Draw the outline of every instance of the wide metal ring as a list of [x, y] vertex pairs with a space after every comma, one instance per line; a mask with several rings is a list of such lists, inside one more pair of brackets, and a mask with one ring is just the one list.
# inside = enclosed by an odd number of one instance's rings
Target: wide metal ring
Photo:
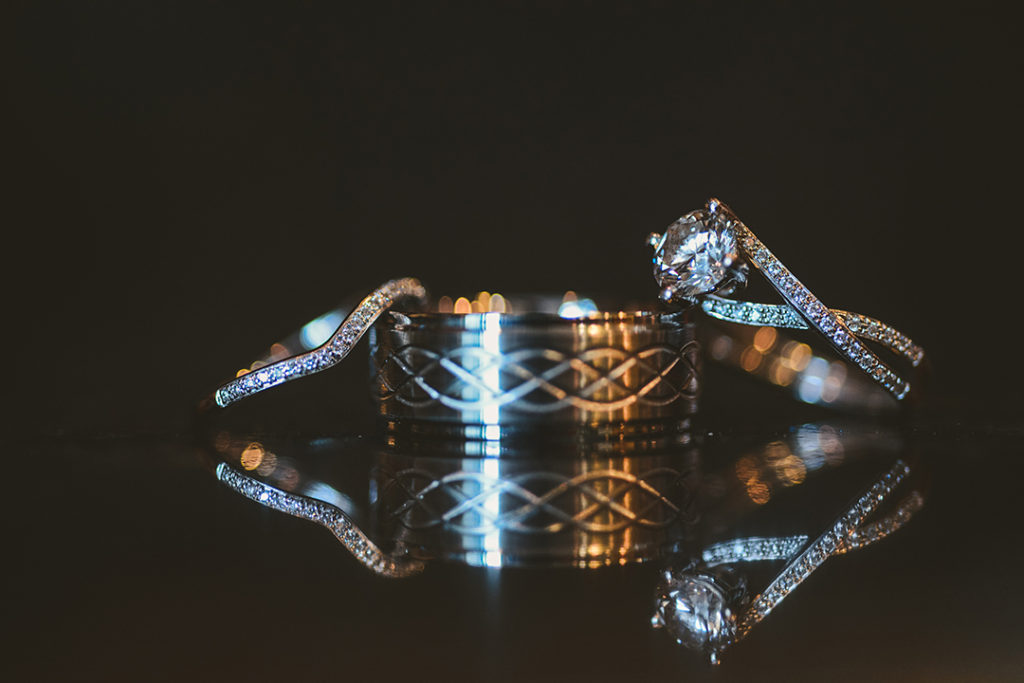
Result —
[[641, 309], [597, 306], [592, 300], [567, 297], [502, 298], [501, 310], [454, 311], [408, 312], [393, 310], [380, 318], [370, 331], [372, 386], [380, 415], [389, 429], [494, 440], [527, 428], [532, 433], [544, 428], [631, 432], [662, 428], [695, 413], [699, 388], [699, 347], [687, 312], [657, 312]]

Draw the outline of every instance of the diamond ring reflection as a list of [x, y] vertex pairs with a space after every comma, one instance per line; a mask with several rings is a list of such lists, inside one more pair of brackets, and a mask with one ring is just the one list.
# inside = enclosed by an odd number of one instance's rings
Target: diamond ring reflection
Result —
[[[893, 512], [872, 523], [865, 523], [910, 473], [910, 467], [900, 459], [821, 535], [809, 544], [807, 535], [772, 538], [740, 538], [712, 545], [702, 552], [700, 561], [664, 573], [651, 623], [656, 628], [665, 628], [681, 645], [706, 652], [712, 663], [717, 663], [722, 652], [742, 638], [830, 557], [865, 547], [900, 529], [923, 504], [923, 497], [915, 490], [898, 504]], [[785, 565], [761, 593], [751, 596], [745, 579], [736, 568], [737, 563], [785, 561]]]
[[[711, 198], [703, 209], [691, 212], [676, 221], [662, 234], [652, 233], [647, 240], [654, 250], [654, 273], [664, 301], [697, 303], [707, 315], [726, 322], [775, 328], [812, 329], [820, 333], [837, 352], [900, 402], [911, 394], [911, 383], [878, 357], [863, 341], [869, 341], [879, 345], [916, 368], [922, 364], [924, 351], [906, 336], [888, 325], [868, 316], [828, 308], [798, 280], [727, 206]], [[727, 298], [738, 288], [745, 285], [751, 264], [787, 302], [781, 305], [755, 303]]]

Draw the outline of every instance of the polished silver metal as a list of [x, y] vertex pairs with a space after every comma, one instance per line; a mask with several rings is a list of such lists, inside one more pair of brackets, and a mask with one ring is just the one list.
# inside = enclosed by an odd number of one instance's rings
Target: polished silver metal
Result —
[[[661, 296], [667, 301], [698, 303], [705, 313], [720, 320], [745, 325], [817, 330], [842, 358], [900, 402], [912, 394], [910, 382], [891, 368], [860, 340], [865, 339], [881, 345], [916, 368], [924, 361], [924, 351], [905, 335], [875, 318], [827, 308], [787, 269], [728, 207], [715, 199], [709, 199], [703, 210], [692, 212], [675, 223], [662, 235], [654, 234], [647, 239], [655, 250], [655, 274], [662, 289]], [[757, 269], [786, 301], [785, 305], [760, 304], [724, 298], [746, 281], [749, 267]], [[679, 230], [685, 230], [689, 241], [680, 240]]]
[[[813, 477], [834, 475], [842, 465], [867, 457], [891, 459], [901, 449], [895, 436], [881, 432], [847, 432], [841, 425], [811, 424], [794, 427], [788, 434], [754, 447], [745, 440], [700, 439], [685, 431], [615, 439], [570, 439], [557, 443], [533, 439], [485, 440], [428, 439], [389, 433], [383, 444], [364, 439], [298, 439], [217, 432], [206, 454], [218, 479], [255, 502], [324, 525], [369, 569], [398, 576], [412, 560], [446, 559], [476, 566], [567, 566], [587, 568], [644, 562], [683, 554], [713, 567], [745, 559], [779, 557], [789, 551], [722, 540], [723, 532], [766, 514], [772, 500], [798, 494]], [[881, 526], [864, 528], [850, 543], [892, 531]]]
[[[555, 454], [531, 444], [498, 457], [478, 456], [471, 441], [438, 440], [437, 444], [392, 442], [377, 455], [373, 476], [375, 527], [381, 535], [395, 539], [414, 557], [450, 559], [474, 566], [565, 566], [588, 568], [644, 562], [666, 555], [685, 542], [700, 517], [695, 508], [700, 480], [700, 458], [686, 435], [664, 436], [656, 438], [596, 443], [585, 440], [561, 446]], [[467, 446], [472, 457], [457, 457], [455, 452]]]
[[394, 304], [410, 300], [421, 301], [427, 296], [424, 287], [415, 278], [402, 278], [386, 282], [364, 298], [351, 310], [345, 307], [330, 312], [311, 322], [285, 340], [274, 345], [266, 356], [237, 372], [236, 377], [220, 386], [210, 398], [201, 402], [202, 407], [226, 407], [243, 399], [290, 381], [313, 375], [335, 366], [346, 357], [377, 318]]
[[410, 557], [403, 551], [391, 553], [382, 551], [352, 519], [342, 508], [321, 500], [288, 492], [258, 479], [221, 462], [216, 465], [215, 474], [220, 481], [242, 495], [264, 506], [293, 516], [312, 521], [325, 527], [366, 567], [378, 575], [389, 578], [404, 578], [421, 572], [425, 566], [422, 562]]
[[785, 333], [783, 328], [730, 324], [711, 319], [702, 321], [698, 328], [698, 338], [707, 360], [733, 368], [774, 386], [801, 402], [857, 413], [883, 413], [897, 411], [901, 405], [882, 387], [849, 363], [839, 359], [827, 351], [800, 341]]
[[522, 304], [508, 299], [518, 312], [410, 313], [394, 310], [374, 325], [370, 336], [374, 394], [382, 418], [392, 429], [410, 425], [419, 430], [453, 428], [462, 435], [488, 439], [512, 429], [545, 427], [604, 428], [686, 418], [695, 411], [700, 385], [699, 350], [687, 312], [663, 313], [619, 308], [575, 310], [570, 318], [565, 315], [565, 301], [558, 297], [539, 297]]
[[[887, 515], [874, 522], [867, 522], [912, 472], [907, 463], [899, 459], [823, 533], [810, 543], [807, 535], [773, 538], [738, 538], [710, 546], [703, 551], [700, 562], [689, 562], [678, 568], [666, 570], [658, 594], [651, 626], [670, 629], [680, 643], [703, 650], [708, 654], [712, 663], [718, 663], [722, 652], [743, 638], [830, 557], [866, 547], [903, 527], [923, 505], [924, 499], [919, 491], [912, 491]], [[745, 580], [734, 566], [744, 562], [786, 561], [785, 565], [762, 592], [750, 597]]]
[[[604, 441], [579, 440], [559, 445], [554, 453], [531, 438], [520, 446], [470, 440], [388, 438], [388, 444], [375, 445], [363, 439], [298, 441], [221, 433], [214, 437], [206, 456], [218, 480], [258, 504], [323, 525], [368, 569], [386, 576], [402, 577], [421, 570], [423, 561], [445, 559], [479, 567], [530, 566], [592, 568], [648, 561], [675, 552], [700, 517], [694, 508], [700, 483], [700, 458], [687, 433], [666, 434], [651, 438]], [[476, 448], [482, 445], [495, 447], [481, 454]]]

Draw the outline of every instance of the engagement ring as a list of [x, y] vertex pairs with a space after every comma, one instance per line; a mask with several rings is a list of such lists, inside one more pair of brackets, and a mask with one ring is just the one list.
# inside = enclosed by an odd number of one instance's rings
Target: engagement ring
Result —
[[[922, 348], [894, 328], [871, 317], [827, 307], [796, 278], [728, 207], [716, 199], [710, 199], [704, 208], [687, 214], [675, 222], [662, 234], [652, 233], [647, 240], [654, 249], [654, 273], [661, 289], [661, 298], [667, 302], [698, 304], [708, 316], [728, 322], [747, 325], [817, 331], [837, 350], [843, 359], [854, 365], [899, 401], [911, 396], [911, 384], [868, 348], [863, 340], [877, 343], [917, 369], [925, 358]], [[760, 272], [787, 303], [778, 305], [749, 302], [726, 298], [746, 283], [750, 265]]]

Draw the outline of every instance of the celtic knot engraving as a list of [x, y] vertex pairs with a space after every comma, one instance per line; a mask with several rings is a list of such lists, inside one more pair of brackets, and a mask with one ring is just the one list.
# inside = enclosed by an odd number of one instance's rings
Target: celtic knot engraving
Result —
[[668, 405], [681, 398], [694, 398], [698, 392], [697, 343], [692, 341], [680, 348], [664, 345], [651, 346], [635, 352], [612, 347], [592, 348], [573, 354], [546, 348], [526, 348], [496, 353], [476, 346], [463, 346], [441, 353], [420, 346], [406, 345], [391, 352], [377, 366], [377, 377], [381, 400], [394, 399], [407, 406], [422, 407], [436, 403], [458, 410], [476, 410], [496, 406], [506, 406], [528, 412], [552, 412], [567, 407], [597, 411], [610, 411], [638, 403], [657, 406]]
[[439, 527], [462, 534], [482, 534], [498, 531], [511, 531], [532, 534], [555, 534], [567, 529], [595, 533], [615, 532], [631, 526], [664, 528], [680, 518], [690, 518], [688, 507], [692, 500], [686, 479], [691, 475], [668, 467], [657, 467], [638, 475], [614, 469], [601, 469], [570, 476], [548, 471], [538, 471], [505, 476], [495, 476], [477, 472], [459, 471], [439, 477], [430, 471], [414, 468], [405, 469], [386, 477], [382, 497], [391, 489], [398, 488], [402, 500], [389, 515], [411, 531]]

